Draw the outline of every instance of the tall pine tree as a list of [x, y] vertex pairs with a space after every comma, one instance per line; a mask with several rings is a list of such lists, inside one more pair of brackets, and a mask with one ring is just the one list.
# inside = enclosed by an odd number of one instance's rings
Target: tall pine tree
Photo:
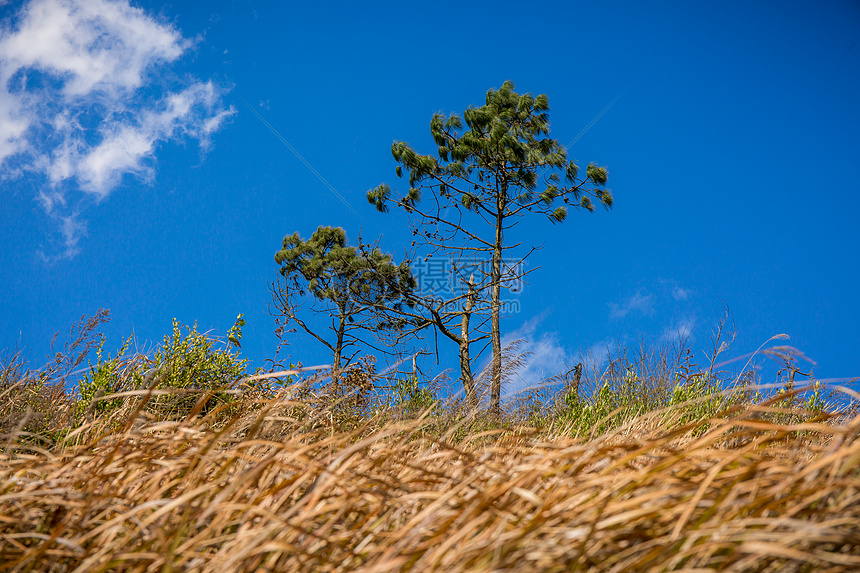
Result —
[[499, 413], [502, 372], [502, 354], [500, 324], [501, 290], [509, 279], [505, 256], [516, 247], [505, 240], [505, 231], [516, 225], [519, 218], [529, 213], [546, 216], [553, 223], [565, 221], [569, 207], [594, 211], [595, 201], [610, 209], [613, 196], [606, 187], [607, 173], [605, 168], [590, 163], [582, 177], [578, 166], [568, 158], [565, 148], [549, 136], [548, 96], [515, 93], [513, 82], [506, 81], [499, 90], [492, 89], [487, 92], [485, 106], [468, 108], [462, 116], [435, 114], [430, 123], [430, 131], [437, 148], [436, 155], [420, 155], [406, 142], [395, 142], [390, 149], [397, 164], [396, 173], [399, 178], [408, 173], [409, 189], [397, 194], [385, 183], [368, 192], [368, 201], [383, 213], [393, 204], [409, 213], [414, 233], [430, 250], [461, 256], [465, 254], [488, 263], [489, 271], [472, 291], [471, 299], [480, 298], [474, 289], [489, 291], [488, 303], [491, 317], [492, 363], [490, 406], [492, 412]]

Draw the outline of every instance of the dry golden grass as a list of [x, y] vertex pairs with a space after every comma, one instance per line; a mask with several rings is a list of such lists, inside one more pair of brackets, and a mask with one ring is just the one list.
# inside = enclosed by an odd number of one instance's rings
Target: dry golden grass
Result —
[[67, 447], [46, 451], [8, 446], [0, 458], [0, 571], [184, 571], [225, 573], [235, 571], [752, 571], [858, 571], [860, 560], [860, 419], [776, 425], [749, 411], [728, 420], [712, 420], [706, 432], [688, 426], [664, 435], [631, 429], [583, 442], [536, 430], [486, 432], [457, 441], [425, 431], [422, 421], [400, 423], [371, 420], [349, 433], [289, 419], [290, 405], [281, 402], [214, 428], [205, 421], [163, 422], [136, 420], [110, 432], [87, 428], [66, 438]]

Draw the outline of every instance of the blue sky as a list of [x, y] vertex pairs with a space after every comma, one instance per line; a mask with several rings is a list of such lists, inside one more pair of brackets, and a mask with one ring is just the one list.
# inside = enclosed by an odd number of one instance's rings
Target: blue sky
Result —
[[[548, 94], [553, 137], [568, 144], [611, 102], [616, 101], [568, 151], [582, 166], [592, 161], [607, 166], [616, 206], [611, 212], [572, 213], [563, 225], [525, 219], [514, 235], [542, 247], [529, 261], [531, 281], [519, 297], [521, 311], [502, 322], [508, 340], [524, 338], [534, 355], [522, 379], [533, 382], [617, 341], [635, 348], [641, 335], [658, 341], [687, 332], [695, 349], [705, 349], [724, 302], [732, 312], [739, 334], [727, 358], [749, 353], [780, 332], [812, 360], [819, 379], [860, 376], [858, 278], [860, 274], [860, 6], [855, 2], [632, 2], [546, 3], [540, 10], [521, 3], [335, 3], [153, 2], [32, 0], [0, 3], [0, 270], [0, 336], [2, 347], [22, 349], [34, 368], [44, 364], [54, 332], [66, 333], [76, 318], [109, 307], [108, 348], [115, 350], [132, 331], [145, 351], [169, 332], [172, 318], [224, 335], [240, 312], [246, 315], [242, 352], [259, 366], [277, 347], [267, 285], [278, 273], [273, 258], [285, 234], [309, 236], [318, 225], [340, 226], [401, 256], [408, 239], [400, 214], [379, 215], [365, 200], [366, 191], [382, 182], [397, 184], [389, 146], [402, 139], [426, 154], [434, 150], [428, 127], [433, 112], [461, 112], [510, 78], [521, 92]], [[246, 108], [239, 98], [249, 101], [358, 212], [347, 207]], [[308, 365], [327, 361], [318, 343], [296, 336], [284, 353]], [[439, 350], [453, 358], [456, 348], [442, 341]]]

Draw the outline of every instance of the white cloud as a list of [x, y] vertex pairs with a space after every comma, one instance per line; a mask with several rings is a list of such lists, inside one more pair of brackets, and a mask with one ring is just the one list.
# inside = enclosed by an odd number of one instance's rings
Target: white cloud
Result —
[[599, 369], [607, 362], [611, 353], [611, 348], [618, 346], [619, 341], [608, 338], [600, 342], [592, 344], [583, 352], [578, 352], [577, 362], [582, 363], [586, 366], [593, 369]]
[[673, 298], [678, 301], [685, 301], [689, 299], [690, 294], [689, 290], [680, 287], [675, 285], [673, 289], [672, 294]]
[[[52, 217], [57, 209], [67, 208], [66, 194], [75, 188], [99, 199], [111, 193], [127, 173], [147, 178], [153, 174], [155, 154], [159, 143], [182, 137], [198, 139], [204, 152], [210, 144], [210, 137], [235, 110], [223, 106], [220, 90], [211, 83], [191, 79], [181, 83], [169, 81], [166, 66], [176, 61], [192, 45], [173, 26], [159, 22], [124, 0], [31, 0], [16, 15], [16, 23], [0, 29], [0, 178], [13, 179], [26, 172], [44, 175], [46, 187], [38, 191], [38, 199]], [[57, 215], [68, 252], [74, 251], [86, 225], [68, 214]]]
[[23, 18], [16, 32], [5, 36], [0, 43], [0, 50], [7, 71], [34, 68], [63, 78], [62, 92], [68, 96], [84, 96], [96, 91], [113, 92], [134, 89], [142, 86], [144, 73], [154, 64], [160, 61], [173, 61], [181, 55], [187, 44], [175, 29], [157, 23], [138, 8], [131, 7], [128, 3], [114, 0], [33, 0], [23, 10]]
[[87, 222], [81, 220], [78, 213], [73, 213], [66, 216], [51, 215], [52, 217], [59, 225], [59, 231], [63, 239], [64, 245], [63, 249], [58, 252], [53, 250], [50, 255], [46, 254], [42, 249], [38, 250], [37, 254], [42, 261], [48, 264], [75, 257], [80, 252], [79, 245], [81, 239], [87, 236]]
[[661, 278], [657, 280], [664, 287], [660, 290], [664, 293], [668, 293], [675, 301], [683, 302], [689, 300], [694, 293], [690, 290], [679, 285], [678, 282], [673, 279], [665, 279]]
[[61, 218], [61, 230], [66, 247], [64, 254], [64, 258], [70, 258], [74, 256], [79, 252], [78, 243], [81, 237], [87, 235], [87, 227], [86, 223], [78, 219], [77, 215], [73, 214]]
[[623, 318], [633, 312], [638, 312], [644, 315], [649, 316], [654, 313], [654, 297], [650, 294], [644, 294], [640, 292], [626, 299], [620, 303], [608, 303], [610, 310], [610, 319], [618, 319]]
[[663, 334], [663, 338], [668, 341], [673, 342], [689, 339], [692, 335], [697, 322], [696, 318], [692, 316], [689, 316], [674, 320], [664, 331]]
[[83, 189], [104, 197], [117, 186], [123, 174], [130, 173], [145, 175], [151, 174], [151, 168], [145, 164], [145, 160], [153, 155], [156, 144], [181, 134], [192, 136], [200, 140], [204, 150], [209, 144], [209, 137], [233, 111], [216, 109], [219, 97], [211, 83], [197, 83], [181, 92], [172, 94], [159, 104], [159, 108], [144, 112], [133, 122], [118, 123], [104, 128], [102, 141], [79, 157], [80, 162], [74, 171]]
[[548, 332], [538, 333], [537, 328], [544, 319], [544, 315], [540, 315], [522, 324], [520, 328], [504, 336], [502, 340], [503, 348], [516, 341], [523, 340], [522, 344], [518, 349], [518, 354], [528, 354], [525, 358], [525, 364], [510, 377], [507, 385], [504, 389], [505, 396], [509, 397], [528, 388], [536, 388], [547, 382], [549, 378], [561, 373], [569, 361], [567, 352], [561, 343], [557, 334]]
[[[22, 106], [19, 98], [11, 94], [5, 89], [0, 89], [0, 167], [3, 160], [24, 150], [26, 146], [24, 135], [29, 125], [29, 120], [22, 113]], [[6, 82], [0, 66], [0, 81]]]

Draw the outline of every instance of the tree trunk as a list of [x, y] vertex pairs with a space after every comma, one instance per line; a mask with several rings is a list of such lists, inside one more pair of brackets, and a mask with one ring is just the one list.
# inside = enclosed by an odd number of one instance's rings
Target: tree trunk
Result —
[[464, 306], [461, 325], [461, 335], [459, 343], [459, 351], [461, 374], [462, 381], [469, 406], [472, 409], [477, 408], [479, 401], [475, 389], [471, 368], [469, 326], [472, 311], [475, 301], [475, 293], [473, 281], [473, 277], [470, 277], [468, 284], [468, 292]]
[[339, 379], [341, 368], [341, 359], [346, 320], [343, 311], [342, 311], [339, 318], [339, 326], [337, 332], [337, 340], [334, 353], [332, 371], [332, 380], [336, 383]]
[[497, 199], [496, 205], [497, 209], [495, 235], [492, 262], [492, 279], [491, 302], [492, 306], [491, 319], [491, 333], [493, 354], [492, 361], [492, 372], [490, 406], [491, 415], [499, 416], [500, 412], [500, 400], [502, 365], [502, 352], [500, 336], [500, 300], [501, 278], [502, 238], [506, 192], [506, 186], [502, 186]]

